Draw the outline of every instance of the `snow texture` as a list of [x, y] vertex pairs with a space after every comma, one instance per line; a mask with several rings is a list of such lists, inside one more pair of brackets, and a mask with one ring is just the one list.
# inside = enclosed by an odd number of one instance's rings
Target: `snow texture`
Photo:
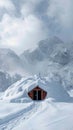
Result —
[[[37, 76], [36, 75], [32, 77], [22, 78], [22, 79], [11, 86], [3, 93], [0, 93], [0, 130], [38, 130], [38, 129], [45, 130], [73, 130], [73, 102], [72, 104], [73, 99], [69, 95], [60, 82], [56, 79], [53, 80], [48, 78], [49, 77], [43, 77], [39, 76], [41, 75]], [[28, 92], [33, 89], [36, 85], [40, 85], [38, 86], [43, 89], [47, 92], [47, 96], [45, 100], [41, 101], [34, 101], [28, 96]]]

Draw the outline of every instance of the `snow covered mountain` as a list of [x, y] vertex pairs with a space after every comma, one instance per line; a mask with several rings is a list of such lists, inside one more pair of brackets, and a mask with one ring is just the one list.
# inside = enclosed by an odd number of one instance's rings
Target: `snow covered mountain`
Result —
[[20, 73], [24, 72], [24, 67], [22, 62], [18, 55], [13, 51], [10, 49], [0, 49], [0, 70], [6, 71], [12, 74], [12, 73], [16, 74], [14, 73], [22, 74]]
[[12, 76], [8, 73], [4, 71], [0, 71], [0, 92], [2, 92], [6, 90], [10, 85], [16, 82], [21, 79], [21, 75], [17, 74], [12, 75]]
[[[56, 37], [54, 37], [47, 39], [43, 40], [38, 43], [38, 46], [35, 50], [31, 51], [30, 50], [24, 51], [25, 52], [21, 54], [21, 59], [22, 57], [25, 61], [25, 58], [28, 62], [33, 64], [34, 63], [36, 63], [40, 61], [40, 62], [50, 57], [50, 56], [52, 52], [55, 48], [57, 45], [63, 44], [63, 43], [60, 39]], [[33, 60], [33, 63], [32, 62]]]
[[71, 58], [70, 53], [70, 51], [66, 48], [67, 44], [65, 47], [65, 43], [58, 38], [56, 37], [52, 37], [54, 38], [48, 38], [50, 39], [43, 40], [38, 43], [38, 46], [35, 50], [31, 51], [30, 50], [24, 51], [25, 52], [20, 55], [20, 56], [22, 60], [23, 60], [27, 70], [30, 72], [32, 73], [30, 74], [38, 74], [40, 72], [42, 74], [46, 74], [44, 73], [48, 74], [47, 73], [48, 68], [49, 70], [48, 65], [49, 64], [52, 62], [56, 64], [57, 66], [64, 65], [68, 65], [66, 64], [70, 63]]
[[54, 78], [54, 77], [58, 77], [63, 84], [66, 89], [67, 87], [67, 90], [72, 89], [73, 83], [73, 51], [73, 43], [68, 43], [70, 44], [65, 43], [60, 39], [57, 37], [53, 37], [48, 39], [43, 40], [38, 43], [38, 47], [34, 50], [33, 51], [29, 50], [24, 51], [19, 57], [14, 51], [13, 51], [9, 49], [0, 49], [0, 70], [12, 74], [12, 73], [14, 74], [16, 73], [21, 75], [25, 75], [29, 74], [32, 75], [36, 74], [47, 75], [49, 78], [50, 76]]
[[38, 47], [36, 49], [32, 51], [31, 50], [23, 51], [25, 52], [21, 54], [21, 58], [24, 58], [24, 61], [26, 57], [27, 61], [29, 61], [31, 64], [33, 60], [33, 63], [36, 63], [40, 61], [40, 62], [44, 60], [45, 59], [49, 58], [51, 54], [57, 45], [59, 45], [63, 43], [59, 38], [55, 37], [47, 39], [41, 41], [38, 43]]
[[22, 75], [25, 75], [26, 72], [24, 68], [23, 63], [19, 56], [13, 51], [10, 49], [5, 49], [7, 48], [3, 49], [0, 48], [0, 91], [4, 91], [12, 84], [17, 81], [21, 79]]
[[65, 86], [65, 87], [69, 88], [69, 86], [73, 86], [72, 78], [73, 72], [73, 45], [72, 41], [71, 43], [65, 43], [60, 39], [57, 37], [51, 37], [53, 38], [48, 38], [50, 39], [43, 40], [38, 43], [38, 47], [34, 50], [33, 51], [29, 50], [25, 51], [20, 56], [21, 58], [24, 62], [26, 70], [27, 70], [32, 74], [36, 74], [41, 73], [41, 75], [46, 75], [50, 76], [50, 75], [54, 77], [57, 75], [63, 82], [64, 80]]

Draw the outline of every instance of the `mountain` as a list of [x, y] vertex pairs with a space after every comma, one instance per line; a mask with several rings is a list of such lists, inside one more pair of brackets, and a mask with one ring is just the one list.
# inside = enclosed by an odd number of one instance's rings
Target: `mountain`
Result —
[[50, 57], [50, 56], [52, 52], [55, 48], [57, 45], [62, 43], [63, 45], [63, 43], [59, 38], [55, 37], [52, 38], [43, 40], [38, 43], [38, 46], [35, 50], [31, 51], [29, 50], [25, 51], [21, 54], [21, 58], [25, 61], [26, 61], [32, 64], [36, 63], [40, 61], [40, 62]]
[[52, 61], [60, 64], [61, 65], [65, 65], [69, 63], [73, 58], [73, 43], [68, 43], [70, 44], [65, 43], [60, 39], [57, 37], [53, 37], [48, 39], [43, 40], [38, 43], [38, 47], [34, 50], [33, 51], [29, 50], [25, 51], [20, 55], [21, 59], [25, 60], [23, 61], [29, 64], [37, 64], [38, 62], [42, 62], [47, 59], [47, 60], [51, 60]]
[[26, 71], [27, 70], [32, 74], [38, 74], [40, 72], [42, 74], [43, 74], [47, 73], [48, 69], [48, 65], [52, 62], [58, 65], [65, 65], [69, 63], [71, 59], [70, 60], [71, 55], [70, 57], [70, 51], [66, 48], [67, 44], [65, 47], [65, 43], [57, 37], [53, 37], [48, 39], [43, 40], [38, 43], [38, 47], [34, 50], [33, 51], [29, 50], [24, 51], [20, 56], [20, 57], [23, 61], [26, 67]]
[[44, 73], [48, 71], [46, 70], [45, 70], [48, 66], [49, 61], [50, 63], [51, 55], [56, 47], [59, 45], [59, 46], [62, 45], [63, 45], [63, 41], [61, 41], [58, 37], [54, 37], [52, 38], [46, 39], [41, 41], [38, 43], [38, 47], [34, 50], [33, 51], [29, 50], [24, 51], [20, 56], [20, 57], [23, 61], [26, 67], [26, 71], [27, 70], [32, 74], [38, 74], [39, 72]]
[[25, 73], [24, 67], [22, 61], [16, 53], [10, 49], [0, 49], [0, 70], [6, 71], [12, 74], [13, 72], [13, 74], [16, 73], [20, 74]]
[[34, 50], [33, 51], [29, 50], [24, 51], [19, 57], [15, 52], [10, 49], [0, 49], [0, 70], [3, 71], [7, 72], [7, 73], [12, 75], [19, 74], [22, 76], [33, 75], [37, 74], [38, 75], [39, 73], [44, 76], [47, 75], [49, 77], [55, 77], [59, 78], [62, 83], [63, 83], [64, 87], [68, 89], [68, 90], [73, 88], [69, 86], [73, 86], [73, 54], [73, 44], [72, 42], [68, 44], [69, 43], [64, 43], [60, 38], [56, 37], [51, 37], [53, 38], [46, 39], [39, 42], [37, 48]]
[[22, 78], [21, 75], [17, 74], [12, 75], [12, 76], [8, 73], [4, 71], [0, 71], [0, 92], [1, 92], [5, 91], [8, 87]]
[[3, 48], [2, 50], [0, 47], [0, 92], [4, 91], [12, 84], [21, 79], [22, 75], [26, 75], [26, 72], [22, 61], [18, 55], [13, 51], [10, 49]]
[[73, 77], [73, 42], [67, 43], [63, 42], [60, 38], [56, 37], [51, 37], [53, 38], [46, 39], [39, 42], [37, 48], [34, 50], [33, 51], [29, 50], [24, 51], [20, 56], [20, 57], [24, 63], [23, 63], [25, 66], [26, 70], [30, 72], [32, 74], [38, 74], [40, 73], [42, 75], [48, 75], [49, 77], [52, 76], [54, 78], [56, 76], [62, 81], [65, 87], [69, 89], [70, 88], [72, 88], [69, 86], [73, 86], [72, 77]]

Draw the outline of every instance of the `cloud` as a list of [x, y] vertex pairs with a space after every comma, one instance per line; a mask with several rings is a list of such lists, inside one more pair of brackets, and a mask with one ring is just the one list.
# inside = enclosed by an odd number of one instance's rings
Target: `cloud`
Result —
[[[48, 36], [47, 29], [46, 31], [45, 26], [43, 20], [39, 19], [39, 17], [35, 14], [35, 10], [36, 8], [42, 0], [36, 0], [38, 1], [30, 0], [31, 1], [23, 0], [19, 1], [21, 0], [18, 1], [22, 3], [18, 5], [17, 0], [15, 0], [15, 2], [12, 0], [10, 4], [10, 0], [8, 0], [7, 6], [9, 6], [12, 2], [12, 7], [13, 5], [15, 9], [12, 15], [10, 15], [7, 13], [3, 14], [3, 17], [0, 23], [0, 38], [1, 36], [0, 43], [1, 43], [0, 47], [8, 47], [13, 49], [19, 53], [23, 51], [24, 50], [32, 48], [33, 49], [37, 46], [37, 42], [47, 37]], [[13, 15], [17, 13], [17, 11], [18, 9], [21, 15], [20, 16], [19, 18], [17, 15]], [[5, 0], [4, 3], [5, 5]]]
[[43, 30], [43, 26], [42, 22], [33, 15], [30, 15], [24, 19], [20, 19], [12, 17], [8, 16], [10, 15], [5, 14], [1, 23], [0, 24], [0, 30], [1, 42], [2, 46], [6, 47], [10, 47], [20, 52], [22, 50], [36, 47], [36, 43], [40, 40], [43, 38], [41, 37], [45, 38], [46, 36], [44, 31]]
[[23, 17], [27, 17], [28, 15], [33, 14], [34, 10], [34, 4], [30, 2], [27, 2], [22, 6], [21, 13]]
[[14, 4], [10, 1], [12, 0], [0, 0], [0, 22], [2, 19], [4, 14], [8, 14], [11, 15], [9, 16], [14, 15], [15, 9], [16, 11]]
[[24, 50], [25, 49], [34, 48], [37, 46], [37, 42], [45, 38], [49, 37], [49, 35], [53, 36], [54, 35], [58, 36], [62, 38], [62, 40], [68, 40], [72, 39], [73, 29], [73, 16], [72, 11], [73, 13], [73, 6], [72, 8], [73, 2], [72, 0], [34, 0], [3, 0], [1, 1], [0, 2], [0, 15], [1, 19], [0, 24], [0, 47], [8, 47], [13, 49], [17, 51], [18, 53]]
[[64, 40], [68, 42], [69, 41], [73, 40], [72, 36], [73, 38], [73, 12], [72, 14], [73, 10], [73, 1], [71, 0], [50, 0], [48, 5], [47, 14], [49, 20], [51, 24], [50, 23], [50, 27], [53, 29], [50, 29], [50, 32], [52, 32], [54, 36], [55, 34], [60, 37]]
[[2, 8], [2, 7], [7, 9], [8, 10], [14, 10], [14, 6], [10, 0], [0, 0], [0, 8]]
[[[35, 14], [36, 16], [37, 12], [38, 12], [38, 9], [40, 11], [42, 9], [43, 10], [43, 7], [46, 7], [44, 6], [46, 2], [46, 0], [45, 0], [45, 3], [44, 0], [37, 0], [38, 1], [30, 0], [29, 2], [28, 0], [25, 0], [25, 3], [22, 5], [22, 8], [21, 8], [21, 13], [24, 17], [32, 13], [32, 14]], [[46, 9], [46, 8], [45, 9]], [[39, 12], [40, 13], [40, 12]], [[43, 13], [43, 12], [42, 13]], [[41, 14], [40, 14], [41, 15]]]
[[72, 4], [73, 6], [73, 1], [71, 0], [50, 0], [50, 4], [49, 4], [47, 13], [49, 17], [53, 18], [57, 21], [55, 22], [59, 22], [62, 26], [67, 28], [68, 27], [72, 26], [73, 24], [73, 14], [72, 13], [73, 9]]

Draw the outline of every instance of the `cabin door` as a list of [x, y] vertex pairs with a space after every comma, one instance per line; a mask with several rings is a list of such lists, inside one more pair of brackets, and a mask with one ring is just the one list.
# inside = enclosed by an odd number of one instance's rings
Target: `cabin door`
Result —
[[41, 100], [41, 91], [38, 91], [38, 100]]
[[39, 90], [34, 90], [33, 93], [33, 100], [41, 100], [41, 91]]

